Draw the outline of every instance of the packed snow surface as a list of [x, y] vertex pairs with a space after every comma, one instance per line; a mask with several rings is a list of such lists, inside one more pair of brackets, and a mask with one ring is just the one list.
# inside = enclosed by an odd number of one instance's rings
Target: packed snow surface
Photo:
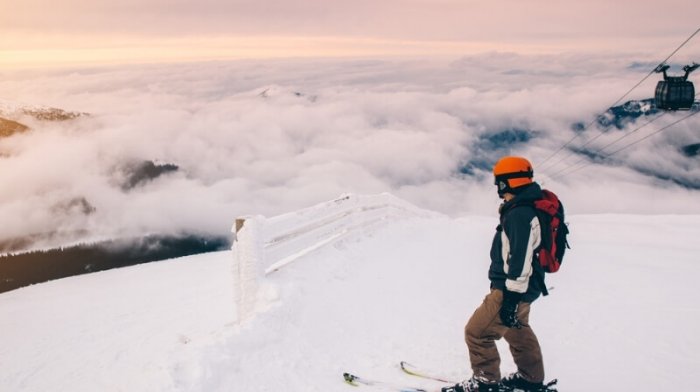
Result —
[[[342, 381], [342, 372], [435, 390], [442, 385], [403, 374], [397, 367], [400, 360], [459, 381], [471, 375], [462, 327], [488, 290], [487, 274], [489, 245], [498, 219], [494, 217], [419, 217], [388, 223], [313, 251], [263, 279], [256, 315], [241, 325], [237, 324], [232, 273], [232, 252], [219, 252], [69, 278], [0, 294], [0, 383], [2, 391], [360, 391]], [[700, 216], [587, 215], [569, 217], [572, 246], [559, 273], [548, 276], [551, 295], [534, 303], [530, 320], [543, 348], [547, 378], [559, 378], [559, 391], [694, 391], [700, 369], [700, 334], [696, 333], [700, 314], [696, 284], [700, 269]], [[499, 342], [504, 373], [516, 370], [506, 346]]]

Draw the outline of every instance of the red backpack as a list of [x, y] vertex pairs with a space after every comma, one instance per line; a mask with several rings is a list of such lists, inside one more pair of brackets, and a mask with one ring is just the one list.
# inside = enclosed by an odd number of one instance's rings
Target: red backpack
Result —
[[[545, 272], [550, 273], [557, 272], [562, 264], [564, 255], [566, 248], [570, 249], [567, 239], [569, 232], [567, 225], [564, 221], [564, 209], [562, 204], [558, 198], [553, 192], [542, 189], [543, 198], [534, 202], [534, 206], [540, 222], [541, 232], [541, 244], [536, 250], [536, 257]], [[545, 286], [543, 294], [547, 295]]]

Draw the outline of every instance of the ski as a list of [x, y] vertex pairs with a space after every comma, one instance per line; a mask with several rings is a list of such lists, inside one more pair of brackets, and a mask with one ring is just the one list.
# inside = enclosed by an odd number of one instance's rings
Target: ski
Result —
[[367, 386], [380, 387], [384, 389], [393, 390], [397, 392], [429, 392], [428, 390], [420, 388], [411, 387], [407, 387], [396, 384], [393, 383], [375, 380], [365, 379], [349, 373], [343, 373], [343, 376], [346, 383], [353, 386], [360, 386], [362, 385]]
[[401, 361], [400, 364], [401, 369], [406, 373], [410, 375], [422, 378], [450, 384], [456, 384], [457, 381], [448, 380], [448, 379], [424, 372], [420, 370], [414, 366], [404, 361]]
[[[404, 361], [401, 361], [400, 364], [401, 369], [407, 374], [418, 377], [445, 383], [450, 384], [456, 384], [458, 381], [448, 380], [448, 379], [424, 372], [416, 367]], [[558, 381], [557, 379], [554, 379], [549, 382], [543, 385], [542, 392], [557, 392], [556, 385]], [[521, 389], [516, 388], [514, 389], [508, 389], [509, 391], [516, 392], [522, 392]]]
[[[545, 384], [537, 391], [542, 392], [558, 392], [557, 388], [556, 390], [556, 385], [558, 381], [557, 379], [554, 379], [546, 384]], [[510, 388], [506, 387], [504, 387], [507, 391], [512, 392], [527, 392], [527, 391], [521, 388], [515, 387]]]

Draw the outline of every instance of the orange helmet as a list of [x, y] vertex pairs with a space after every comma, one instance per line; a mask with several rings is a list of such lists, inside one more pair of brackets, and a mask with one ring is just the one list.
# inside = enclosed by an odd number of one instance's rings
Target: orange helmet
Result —
[[499, 187], [498, 192], [501, 197], [506, 193], [515, 193], [513, 189], [527, 185], [532, 183], [533, 171], [531, 163], [527, 159], [520, 157], [508, 156], [500, 159], [496, 164], [493, 169], [495, 180], [495, 184]]

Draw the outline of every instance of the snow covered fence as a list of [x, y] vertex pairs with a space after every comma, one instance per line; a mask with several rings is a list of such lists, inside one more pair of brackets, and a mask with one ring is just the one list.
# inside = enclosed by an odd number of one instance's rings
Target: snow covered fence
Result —
[[343, 195], [337, 199], [304, 209], [270, 218], [259, 216], [251, 216], [238, 218], [233, 228], [234, 235], [233, 248], [234, 262], [233, 266], [236, 306], [239, 324], [251, 318], [255, 312], [260, 280], [283, 267], [318, 249], [334, 243], [355, 233], [364, 233], [388, 221], [417, 216], [427, 216], [431, 214], [387, 193], [375, 195]]

